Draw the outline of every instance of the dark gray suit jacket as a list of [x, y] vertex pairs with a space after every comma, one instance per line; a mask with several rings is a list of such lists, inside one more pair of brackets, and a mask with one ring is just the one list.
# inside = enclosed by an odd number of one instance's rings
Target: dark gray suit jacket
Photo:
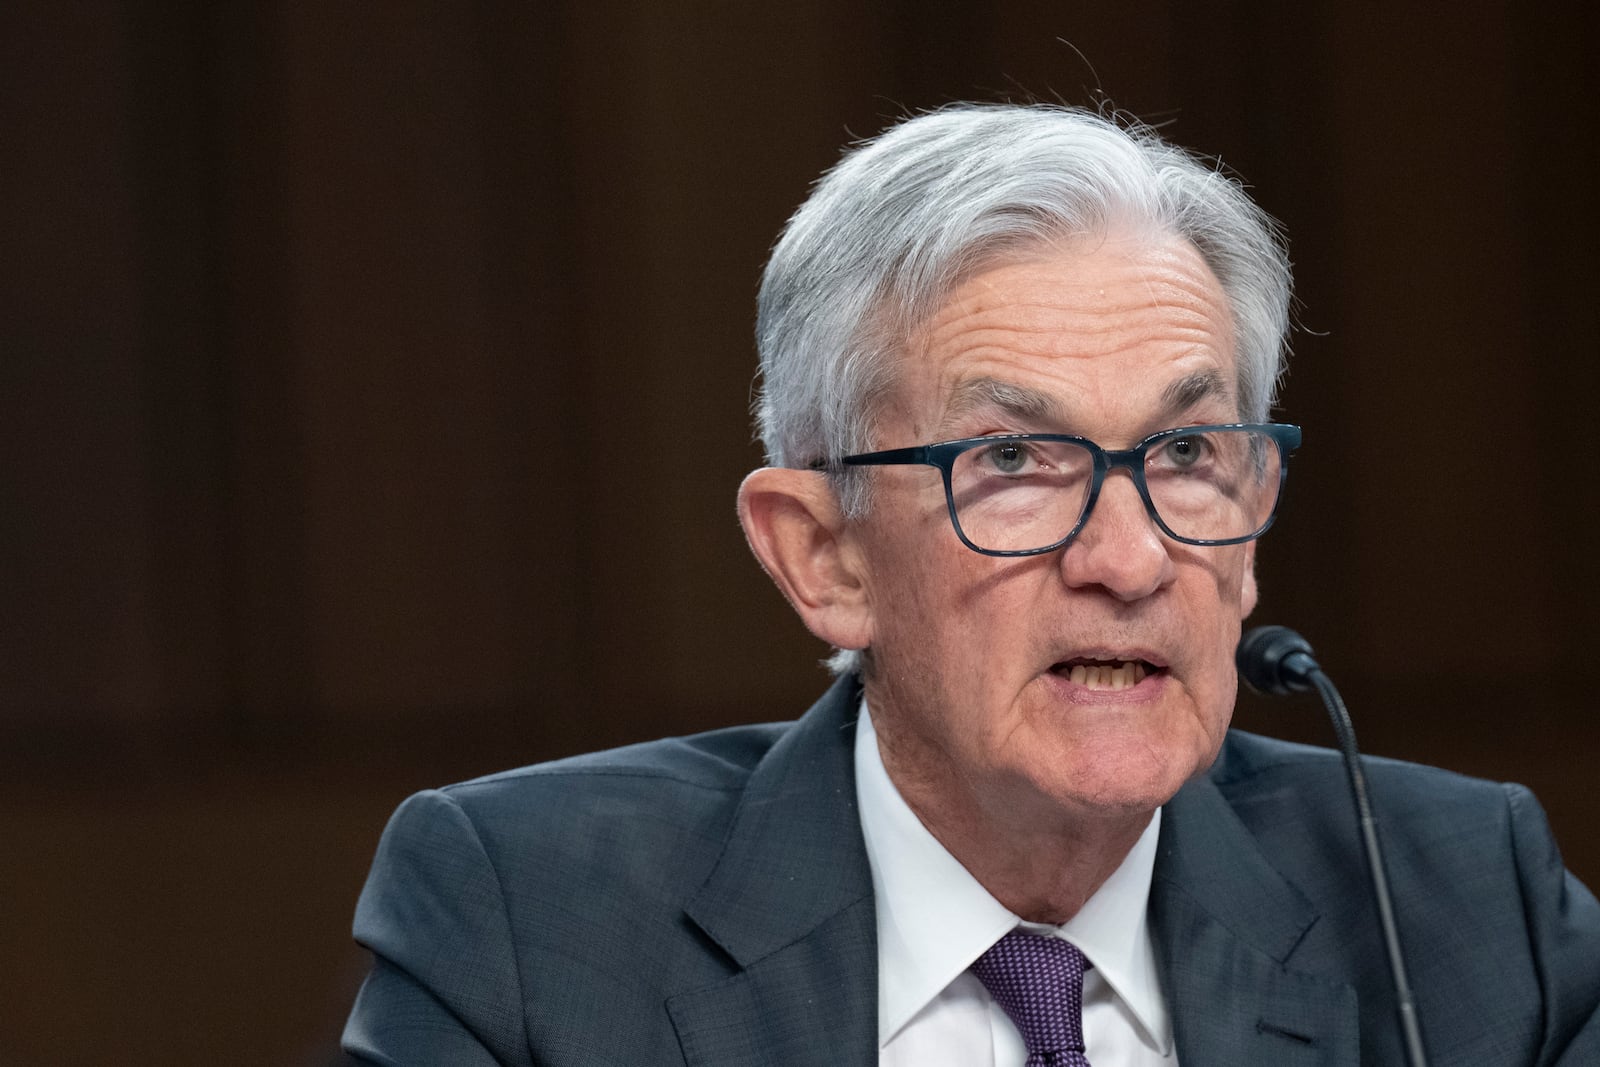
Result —
[[[530, 767], [411, 797], [390, 821], [357, 910], [354, 933], [375, 958], [344, 1035], [358, 1061], [381, 1064], [838, 1065], [876, 1063], [876, 956], [873, 893], [855, 805], [852, 753], [859, 690], [845, 679], [795, 724], [743, 727]], [[1162, 976], [1183, 1067], [1401, 1064], [1392, 991], [1338, 755], [1234, 732], [1210, 774], [1186, 786], [1165, 809], [1150, 906]], [[1434, 1065], [1600, 1065], [1600, 905], [1563, 867], [1539, 807], [1526, 790], [1375, 759], [1368, 764], [1422, 1024]]]

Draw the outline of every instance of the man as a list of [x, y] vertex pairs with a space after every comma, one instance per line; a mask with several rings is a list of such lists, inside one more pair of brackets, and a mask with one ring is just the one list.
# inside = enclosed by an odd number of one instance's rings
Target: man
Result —
[[[480, 1064], [1342, 1064], [1403, 1062], [1392, 987], [1336, 755], [1227, 732], [1236, 686], [1232, 653], [1254, 601], [1253, 542], [1270, 523], [1296, 429], [1265, 421], [1280, 369], [1289, 295], [1287, 262], [1269, 221], [1232, 182], [1149, 133], [1066, 108], [965, 107], [913, 118], [846, 156], [790, 222], [768, 265], [761, 296], [762, 430], [771, 463], [743, 483], [738, 512], [754, 552], [811, 631], [836, 647], [839, 682], [796, 724], [728, 730], [528, 768], [411, 798], [386, 830], [355, 924], [375, 963], [346, 1030], [346, 1047], [364, 1062]], [[1400, 922], [1429, 1049], [1436, 1064], [1600, 1064], [1600, 904], [1563, 869], [1535, 801], [1523, 790], [1372, 760]]]

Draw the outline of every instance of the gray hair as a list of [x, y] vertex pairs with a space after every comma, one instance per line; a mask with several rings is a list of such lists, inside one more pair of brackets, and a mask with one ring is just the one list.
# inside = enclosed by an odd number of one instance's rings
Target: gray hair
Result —
[[[1105, 234], [1115, 226], [1140, 227], [1188, 240], [1204, 258], [1229, 300], [1235, 336], [1240, 416], [1249, 421], [1265, 421], [1286, 359], [1291, 279], [1287, 252], [1273, 220], [1250, 200], [1240, 183], [1146, 128], [1066, 106], [962, 104], [908, 119], [846, 153], [788, 222], [765, 268], [758, 301], [757, 335], [762, 383], [755, 413], [770, 465], [800, 467], [872, 448], [876, 405], [892, 382], [893, 358], [954, 289], [981, 269], [1055, 242]], [[844, 514], [858, 517], [867, 505], [865, 477], [857, 468], [833, 475]], [[848, 652], [834, 658], [835, 670], [858, 667], [858, 657]]]

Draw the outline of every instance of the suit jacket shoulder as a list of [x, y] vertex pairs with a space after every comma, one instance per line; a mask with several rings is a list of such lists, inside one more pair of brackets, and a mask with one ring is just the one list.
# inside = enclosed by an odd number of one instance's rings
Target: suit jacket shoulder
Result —
[[364, 1062], [481, 1064], [860, 1063], [861, 1048], [875, 1049], [875, 961], [870, 878], [855, 812], [851, 764], [855, 689], [846, 683], [833, 689], [800, 723], [742, 727], [639, 745], [505, 772], [413, 796], [397, 811], [385, 833], [357, 910], [355, 937], [373, 952], [374, 965], [346, 1028], [345, 1047]]
[[[1394, 994], [1345, 773], [1338, 753], [1233, 732], [1209, 775], [1185, 788], [1168, 807], [1152, 903], [1181, 1050], [1200, 1062], [1403, 1063], [1394, 1011]], [[1600, 1028], [1600, 905], [1563, 867], [1540, 808], [1527, 790], [1391, 760], [1366, 758], [1365, 765], [1418, 1010], [1434, 1062], [1589, 1063]], [[1229, 999], [1216, 977], [1218, 966], [1234, 972], [1228, 983], [1267, 994], [1247, 1001], [1225, 1026], [1214, 1006]]]

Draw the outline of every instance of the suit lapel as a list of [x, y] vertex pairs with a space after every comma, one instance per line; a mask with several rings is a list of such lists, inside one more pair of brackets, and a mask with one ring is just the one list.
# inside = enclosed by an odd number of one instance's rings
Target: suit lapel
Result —
[[1311, 904], [1269, 864], [1214, 784], [1204, 777], [1189, 784], [1165, 807], [1150, 903], [1151, 922], [1180, 1063], [1328, 1067], [1359, 1064], [1358, 1003], [1352, 986], [1295, 969], [1295, 953], [1318, 916]]
[[857, 814], [853, 767], [854, 724], [861, 694], [851, 678], [836, 684], [768, 754], [752, 774], [715, 869], [686, 909], [687, 916], [740, 967], [722, 983], [670, 997], [667, 1005], [688, 1064], [773, 1063], [817, 1066], [876, 1062], [877, 955], [871, 876]]

